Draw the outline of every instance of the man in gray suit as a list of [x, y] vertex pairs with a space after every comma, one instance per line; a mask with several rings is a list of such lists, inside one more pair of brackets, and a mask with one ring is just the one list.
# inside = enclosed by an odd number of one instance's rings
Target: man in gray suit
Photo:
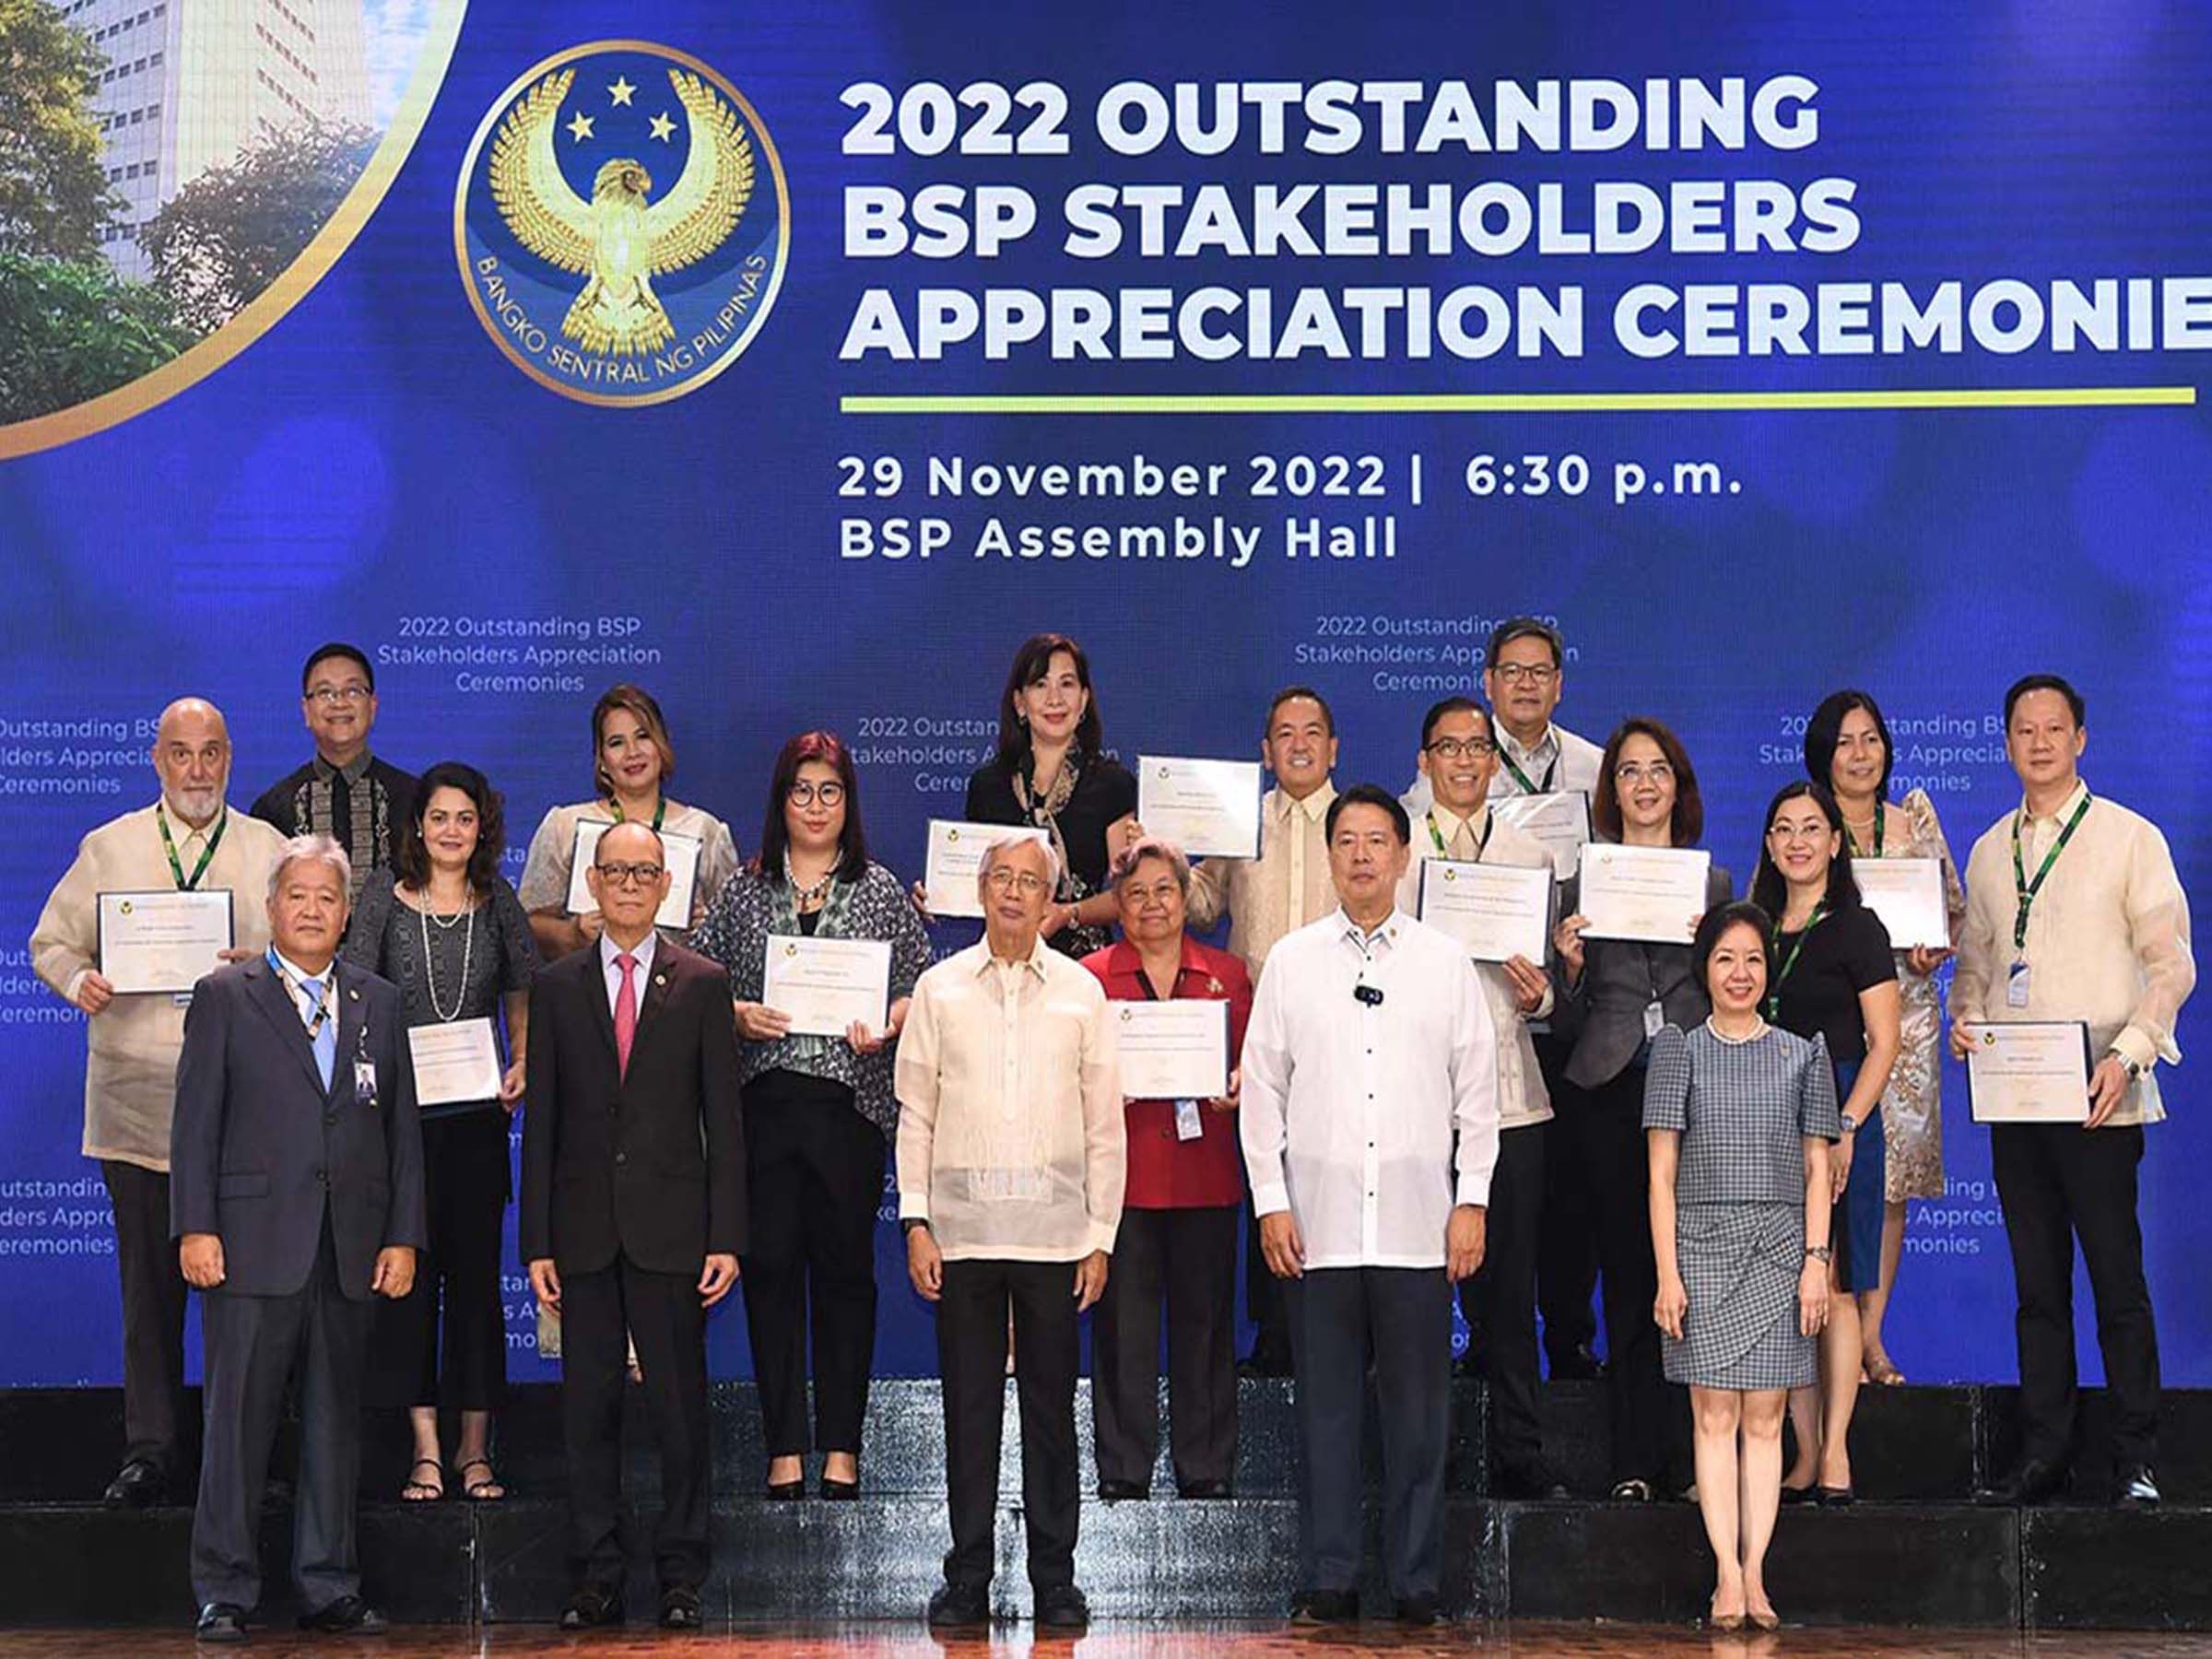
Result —
[[349, 861], [328, 836], [290, 841], [270, 881], [268, 913], [274, 943], [265, 955], [219, 970], [196, 985], [180, 1055], [171, 1136], [171, 1226], [184, 1278], [200, 1291], [206, 1360], [204, 1454], [190, 1556], [201, 1641], [241, 1641], [262, 1587], [257, 1548], [259, 1500], [289, 1372], [298, 1365], [302, 1426], [293, 1557], [303, 1628], [361, 1634], [381, 1633], [385, 1620], [360, 1597], [356, 1542], [359, 1393], [371, 1295], [405, 1296], [426, 1233], [421, 1148], [412, 1072], [397, 989], [382, 979], [335, 964], [348, 914]]

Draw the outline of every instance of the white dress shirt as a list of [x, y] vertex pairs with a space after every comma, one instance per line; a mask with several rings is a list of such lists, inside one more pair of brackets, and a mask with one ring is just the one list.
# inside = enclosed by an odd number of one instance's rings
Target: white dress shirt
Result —
[[[1307, 1268], [1442, 1266], [1449, 1214], [1455, 1204], [1487, 1205], [1499, 1131], [1495, 1039], [1477, 977], [1455, 941], [1394, 910], [1371, 935], [1339, 910], [1278, 942], [1262, 975], [1241, 1058], [1241, 1132], [1255, 1216], [1290, 1210], [1301, 1232]], [[1381, 993], [1380, 1001], [1360, 1001], [1354, 991], [1362, 985]]]
[[[1602, 767], [1603, 747], [1552, 724], [1535, 746], [1522, 745], [1500, 722], [1494, 726], [1501, 755], [1488, 791], [1490, 799], [1517, 794], [1570, 792], [1594, 793]], [[1417, 818], [1432, 805], [1433, 794], [1427, 774], [1418, 774], [1400, 800], [1410, 815]], [[1525, 791], [1504, 761], [1510, 757], [1535, 788]]]
[[[636, 1010], [641, 1012], [645, 990], [657, 946], [657, 931], [649, 931], [641, 942], [627, 950], [635, 961], [631, 983]], [[616, 959], [626, 951], [603, 931], [598, 942], [610, 1013], [618, 1006], [623, 972]]]

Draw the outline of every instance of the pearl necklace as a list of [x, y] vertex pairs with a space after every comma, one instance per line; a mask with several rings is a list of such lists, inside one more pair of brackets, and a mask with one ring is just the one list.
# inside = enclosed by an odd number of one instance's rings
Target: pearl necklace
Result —
[[[430, 918], [428, 910], [418, 910], [420, 921], [426, 991], [435, 1018], [440, 1024], [450, 1023], [458, 1018], [466, 1002], [470, 971], [473, 959], [474, 922], [477, 907], [471, 906], [465, 913], [467, 924], [458, 992], [451, 1014], [443, 1009], [436, 989], [434, 961], [429, 929]], [[440, 925], [449, 931], [460, 918], [442, 922]]]
[[784, 879], [794, 891], [794, 909], [803, 912], [825, 903], [837, 872], [834, 865], [814, 884], [802, 888], [795, 876], [787, 847], [782, 861]]
[[1719, 1028], [1710, 1015], [1705, 1023], [1708, 1030], [1717, 1040], [1729, 1046], [1741, 1046], [1756, 1041], [1766, 1033], [1769, 1028], [1763, 1018], [1758, 1020], [1753, 1030], [1747, 1035], [1740, 1037], [1732, 1037]]

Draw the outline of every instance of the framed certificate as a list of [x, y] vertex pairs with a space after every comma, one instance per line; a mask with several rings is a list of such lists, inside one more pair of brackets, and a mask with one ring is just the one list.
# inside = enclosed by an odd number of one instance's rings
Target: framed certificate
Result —
[[792, 1034], [842, 1038], [854, 1020], [879, 1033], [887, 1027], [891, 951], [885, 941], [771, 935], [764, 942], [763, 1004], [790, 1016]]
[[112, 891], [97, 894], [98, 970], [119, 994], [187, 992], [221, 964], [220, 952], [234, 947], [234, 904], [229, 889]]
[[1139, 756], [1137, 817], [1147, 835], [1167, 841], [1189, 855], [1258, 858], [1260, 850], [1262, 777], [1258, 762]]
[[[653, 919], [657, 926], [682, 930], [691, 924], [696, 877], [703, 843], [700, 838], [661, 830], [664, 856], [672, 878], [669, 890]], [[594, 913], [601, 908], [590, 893], [585, 873], [594, 861], [597, 841], [614, 826], [611, 821], [587, 818], [578, 820], [567, 907], [572, 915]]]
[[1940, 861], [1931, 858], [1853, 859], [1852, 868], [1865, 904], [1881, 919], [1894, 947], [1900, 950], [1919, 947], [1944, 949], [1951, 945]]
[[933, 819], [929, 823], [924, 880], [926, 899], [931, 916], [980, 918], [983, 913], [978, 888], [978, 876], [984, 853], [998, 841], [1026, 839], [1050, 844], [1045, 830], [1034, 827]]
[[1540, 967], [1547, 960], [1556, 888], [1550, 865], [1532, 867], [1429, 859], [1421, 861], [1418, 918], [1459, 941], [1475, 961], [1498, 963], [1517, 955]]
[[1704, 850], [1659, 849], [1589, 842], [1581, 849], [1578, 909], [1589, 921], [1585, 937], [1688, 945], [1694, 937], [1696, 924], [1707, 907], [1707, 883], [1712, 856]]
[[1125, 1099], [1215, 1099], [1226, 1095], [1230, 1070], [1228, 1052], [1229, 1004], [1217, 999], [1114, 1001], [1109, 1005], [1110, 1022], [1115, 1034], [1121, 1091]]
[[461, 1104], [476, 1104], [498, 1099], [502, 1079], [502, 1070], [492, 1019], [481, 1018], [407, 1029], [418, 1107], [426, 1110]]
[[1556, 879], [1563, 880], [1575, 873], [1582, 846], [1593, 840], [1589, 795], [1581, 790], [1527, 794], [1500, 794], [1491, 796], [1488, 804], [1492, 814], [1543, 846], [1552, 858]]
[[2085, 1123], [2089, 1112], [2090, 1045], [2087, 1025], [2078, 1021], [1982, 1023], [1971, 1027], [1973, 1041], [1967, 1065], [1972, 1121], [1979, 1123]]

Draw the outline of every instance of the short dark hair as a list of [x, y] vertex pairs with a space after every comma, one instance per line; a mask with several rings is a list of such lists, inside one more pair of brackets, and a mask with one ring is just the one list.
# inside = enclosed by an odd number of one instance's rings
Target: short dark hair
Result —
[[1877, 793], [1878, 800], [1887, 800], [1895, 760], [1895, 747], [1885, 719], [1873, 696], [1862, 690], [1845, 689], [1831, 693], [1820, 702], [1807, 722], [1803, 741], [1803, 757], [1809, 779], [1832, 791], [1832, 768], [1842, 720], [1853, 711], [1864, 711], [1873, 723], [1885, 752]]
[[1075, 746], [1087, 755], [1099, 755], [1102, 742], [1102, 723], [1087, 655], [1074, 639], [1061, 633], [1046, 632], [1030, 636], [1018, 650], [1002, 692], [995, 759], [1009, 764], [1018, 762], [1030, 750], [1030, 736], [1026, 724], [1016, 714], [1016, 698], [1020, 691], [1047, 676], [1053, 655], [1064, 653], [1071, 656], [1079, 684], [1087, 694], [1086, 708], [1075, 733]]
[[2006, 691], [2004, 700], [2004, 720], [2008, 729], [2018, 701], [2026, 695], [2038, 690], [2051, 690], [2060, 693], [2068, 704], [2076, 727], [2080, 728], [2086, 724], [2086, 703], [2082, 696], [2069, 681], [2055, 674], [2035, 673], [2018, 678]]
[[1670, 820], [1669, 840], [1677, 847], [1694, 845], [1703, 834], [1704, 811], [1697, 779], [1687, 751], [1678, 737], [1665, 724], [1652, 717], [1633, 716], [1623, 721], [1610, 735], [1604, 751], [1597, 785], [1592, 803], [1592, 815], [1596, 830], [1606, 840], [1619, 841], [1624, 831], [1615, 775], [1620, 749], [1630, 735], [1642, 735], [1656, 744], [1676, 776], [1676, 799]]
[[1277, 690], [1269, 702], [1263, 728], [1263, 742], [1269, 736], [1275, 717], [1283, 704], [1293, 700], [1309, 700], [1314, 701], [1320, 709], [1327, 735], [1333, 739], [1336, 735], [1333, 711], [1325, 697], [1317, 689], [1302, 685], [1291, 685]]
[[1381, 808], [1387, 813], [1401, 844], [1410, 844], [1410, 817], [1398, 798], [1382, 786], [1370, 782], [1355, 784], [1337, 794], [1328, 807], [1324, 819], [1324, 840], [1332, 841], [1341, 812], [1349, 806], [1363, 805]]
[[1430, 706], [1424, 715], [1421, 729], [1421, 747], [1425, 749], [1437, 724], [1451, 713], [1461, 712], [1474, 712], [1481, 717], [1487, 735], [1494, 740], [1496, 734], [1495, 724], [1489, 711], [1477, 700], [1466, 696], [1452, 696], [1440, 700]]
[[1547, 622], [1533, 617], [1523, 616], [1503, 619], [1494, 627], [1487, 641], [1485, 653], [1485, 670], [1495, 665], [1499, 654], [1506, 645], [1520, 638], [1534, 637], [1541, 639], [1548, 647], [1555, 669], [1563, 668], [1563, 639], [1558, 629]]
[[1767, 910], [1750, 900], [1738, 900], [1712, 908], [1700, 918], [1692, 940], [1692, 980], [1697, 988], [1710, 995], [1708, 974], [1710, 959], [1721, 937], [1732, 928], [1742, 924], [1752, 928], [1760, 941], [1768, 984], [1771, 988], [1776, 972], [1773, 918]]
[[848, 747], [834, 731], [819, 729], [794, 735], [782, 747], [772, 769], [759, 850], [752, 862], [755, 874], [771, 880], [781, 880], [789, 835], [783, 810], [787, 794], [803, 764], [815, 760], [832, 766], [844, 788], [845, 818], [840, 840], [841, 856], [834, 874], [847, 882], [860, 879], [866, 873], [868, 858], [861, 819], [856, 771]]
[[1787, 886], [1772, 859], [1766, 841], [1777, 813], [1793, 799], [1810, 799], [1818, 808], [1840, 842], [1830, 869], [1824, 902], [1831, 912], [1857, 908], [1863, 903], [1852, 865], [1851, 842], [1838, 805], [1827, 785], [1808, 780], [1785, 783], [1771, 800], [1762, 821], [1760, 847], [1749, 898], [1778, 919], [1786, 906]]
[[467, 864], [466, 877], [471, 891], [480, 898], [488, 897], [498, 877], [506, 845], [502, 797], [478, 769], [455, 759], [435, 763], [419, 776], [410, 809], [402, 818], [393, 843], [393, 869], [399, 879], [418, 892], [425, 890], [430, 873], [430, 863], [423, 835], [423, 824], [432, 795], [441, 789], [454, 789], [469, 798], [478, 816], [478, 840]]
[[606, 689], [594, 705], [591, 716], [594, 793], [612, 794], [612, 786], [598, 760], [605, 718], [613, 712], [629, 712], [645, 726], [660, 756], [659, 787], [665, 794], [668, 781], [675, 775], [676, 760], [667, 727], [657, 700], [646, 690], [629, 683], [619, 683]]
[[348, 659], [361, 669], [371, 693], [375, 691], [375, 678], [373, 666], [366, 653], [359, 646], [344, 641], [331, 641], [319, 646], [306, 659], [301, 667], [301, 690], [303, 695], [307, 692], [313, 668], [319, 664], [333, 657]]

